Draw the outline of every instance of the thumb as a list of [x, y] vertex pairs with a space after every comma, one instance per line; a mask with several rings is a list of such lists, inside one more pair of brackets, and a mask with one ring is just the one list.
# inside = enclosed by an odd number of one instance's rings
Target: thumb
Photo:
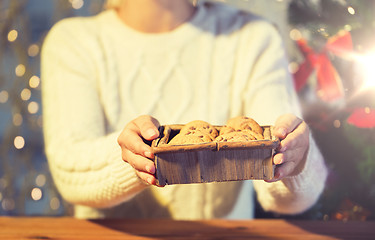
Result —
[[303, 120], [299, 118], [292, 114], [285, 114], [283, 115], [282, 115], [276, 120], [274, 128], [274, 132], [275, 136], [281, 138], [279, 139], [284, 139], [286, 136], [288, 134], [298, 127], [298, 125], [302, 123]]
[[135, 123], [138, 127], [141, 135], [144, 139], [148, 140], [152, 140], [158, 137], [159, 135], [159, 131], [158, 129], [160, 125], [157, 119], [154, 118], [148, 115], [142, 115], [144, 116], [140, 116], [135, 122]]

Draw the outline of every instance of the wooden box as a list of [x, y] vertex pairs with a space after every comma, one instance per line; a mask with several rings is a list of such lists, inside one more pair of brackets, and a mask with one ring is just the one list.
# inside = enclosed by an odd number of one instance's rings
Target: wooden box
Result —
[[[272, 161], [272, 157], [276, 148], [279, 146], [279, 139], [272, 134], [272, 127], [268, 126], [263, 126], [264, 134], [264, 140], [258, 140], [243, 142], [212, 142], [196, 144], [178, 145], [168, 145], [169, 140], [178, 134], [183, 125], [168, 125], [160, 127], [160, 137], [152, 142], [152, 147], [155, 157], [156, 172], [157, 184], [162, 186], [168, 184], [181, 184], [194, 183], [217, 182], [254, 179], [272, 179], [274, 175], [274, 167]], [[220, 126], [215, 127], [220, 130]]]

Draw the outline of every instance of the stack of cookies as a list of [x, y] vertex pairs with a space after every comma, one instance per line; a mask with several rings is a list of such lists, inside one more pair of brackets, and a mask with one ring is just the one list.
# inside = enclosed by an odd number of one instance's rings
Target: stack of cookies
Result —
[[254, 119], [243, 116], [229, 119], [226, 125], [220, 128], [220, 131], [212, 125], [204, 121], [198, 120], [193, 121], [185, 125], [175, 137], [170, 140], [169, 145], [175, 145], [192, 144], [208, 142], [238, 142], [264, 139], [263, 134], [263, 129]]

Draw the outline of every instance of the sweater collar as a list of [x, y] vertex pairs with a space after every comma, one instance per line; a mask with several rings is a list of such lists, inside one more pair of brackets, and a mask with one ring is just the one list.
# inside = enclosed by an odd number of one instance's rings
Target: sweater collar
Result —
[[123, 22], [119, 17], [114, 9], [107, 10], [102, 13], [102, 17], [109, 19], [108, 25], [113, 25], [109, 27], [115, 30], [118, 37], [122, 37], [126, 38], [127, 43], [132, 43], [139, 46], [140, 45], [145, 48], [145, 47], [149, 46], [152, 48], [165, 46], [166, 47], [170, 47], [182, 45], [190, 40], [197, 33], [201, 31], [198, 26], [204, 25], [205, 20], [206, 10], [203, 4], [202, 5], [198, 5], [197, 10], [194, 14], [190, 20], [182, 24], [173, 30], [168, 32], [158, 33], [146, 33], [138, 31], [130, 27]]

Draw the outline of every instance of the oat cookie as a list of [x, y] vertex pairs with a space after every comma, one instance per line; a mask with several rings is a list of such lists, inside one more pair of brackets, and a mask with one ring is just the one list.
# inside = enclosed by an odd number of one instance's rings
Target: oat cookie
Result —
[[220, 135], [227, 134], [225, 133], [235, 132], [235, 129], [231, 127], [226, 126], [222, 126], [224, 127], [221, 127], [219, 134]]
[[255, 138], [255, 140], [263, 140], [264, 138], [265, 137], [261, 134], [260, 134], [257, 132], [247, 129], [243, 130], [240, 131], [243, 133], [249, 135]]
[[257, 140], [251, 135], [249, 135], [245, 133], [239, 131], [235, 131], [235, 132], [226, 133], [218, 136], [215, 140], [217, 142], [242, 142], [246, 141]]
[[172, 138], [168, 144], [173, 145], [177, 145], [192, 144], [208, 142], [212, 142], [212, 140], [213, 140], [211, 136], [205, 133], [203, 133], [197, 132], [197, 133], [181, 134], [182, 133], [177, 134], [174, 138]]
[[190, 122], [187, 124], [181, 129], [180, 134], [181, 134], [185, 135], [194, 133], [199, 132], [205, 133], [209, 134], [212, 138], [216, 138], [218, 136], [218, 132], [216, 128], [212, 125], [204, 121], [200, 120], [196, 120], [191, 122]]
[[236, 117], [229, 120], [228, 119], [227, 126], [234, 128], [237, 132], [237, 130], [243, 130], [248, 129], [260, 134], [263, 135], [263, 130], [261, 126], [253, 119], [245, 116], [239, 116], [241, 117]]

